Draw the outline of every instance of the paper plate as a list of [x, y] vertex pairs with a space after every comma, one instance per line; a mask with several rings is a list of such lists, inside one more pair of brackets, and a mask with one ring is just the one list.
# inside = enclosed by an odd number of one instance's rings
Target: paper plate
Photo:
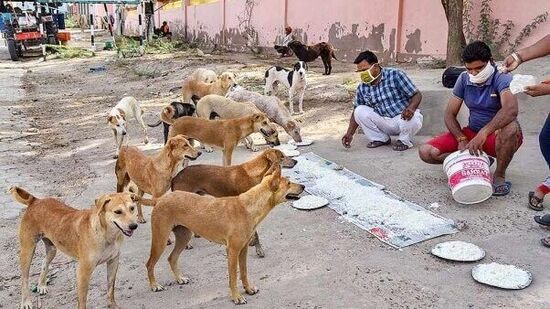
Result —
[[512, 265], [507, 265], [495, 263], [491, 263], [489, 264], [479, 264], [472, 269], [472, 277], [478, 282], [488, 285], [505, 289], [518, 290], [528, 287], [532, 281], [532, 274], [529, 272]]
[[297, 148], [297, 146], [292, 144], [282, 144], [280, 145], [272, 147], [281, 151], [296, 150]]
[[289, 144], [299, 146], [308, 146], [312, 144], [313, 144], [313, 140], [305, 139], [304, 138], [301, 142], [297, 142], [293, 140], [290, 141]]
[[432, 248], [431, 253], [436, 256], [445, 259], [455, 261], [468, 262], [479, 261], [485, 257], [485, 251], [479, 247], [473, 244], [461, 241], [448, 241], [438, 244]]
[[323, 197], [311, 195], [307, 195], [302, 197], [298, 200], [292, 202], [292, 206], [295, 208], [303, 210], [311, 210], [321, 208], [329, 204], [329, 201]]

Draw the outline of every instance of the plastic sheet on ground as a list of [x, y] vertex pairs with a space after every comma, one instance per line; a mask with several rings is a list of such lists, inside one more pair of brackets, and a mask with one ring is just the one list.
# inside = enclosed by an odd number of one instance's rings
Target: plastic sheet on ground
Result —
[[295, 158], [299, 163], [292, 169], [284, 169], [284, 174], [293, 180], [306, 186], [306, 191], [311, 194], [324, 197], [331, 202], [327, 205], [348, 221], [367, 231], [385, 243], [396, 248], [402, 248], [429, 239], [448, 234], [456, 233], [458, 231], [453, 220], [447, 219], [431, 212], [420, 206], [405, 200], [384, 189], [382, 185], [373, 182], [313, 153], [309, 152]]

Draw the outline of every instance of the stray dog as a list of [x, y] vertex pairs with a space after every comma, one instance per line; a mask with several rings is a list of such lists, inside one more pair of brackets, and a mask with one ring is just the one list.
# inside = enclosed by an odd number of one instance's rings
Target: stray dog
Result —
[[179, 164], [185, 159], [189, 159], [194, 160], [202, 154], [194, 148], [184, 136], [179, 135], [170, 138], [162, 150], [156, 156], [147, 156], [141, 151], [135, 147], [126, 147], [122, 148], [118, 159], [115, 166], [115, 172], [117, 179], [117, 192], [123, 192], [128, 185], [132, 180], [138, 188], [138, 196], [140, 200], [137, 204], [138, 212], [138, 222], [142, 223], [146, 222], [142, 212], [141, 200], [145, 192], [156, 198], [162, 196], [170, 187], [172, 178]]
[[150, 287], [154, 291], [161, 291], [165, 288], [157, 283], [154, 273], [155, 266], [166, 247], [166, 243], [172, 230], [176, 236], [175, 246], [168, 259], [173, 274], [178, 284], [189, 284], [189, 279], [183, 275], [178, 266], [178, 258], [194, 233], [211, 241], [226, 246], [229, 272], [229, 285], [232, 299], [235, 304], [243, 304], [247, 301], [239, 292], [237, 288], [237, 268], [239, 268], [241, 281], [247, 294], [251, 295], [255, 294], [260, 290], [249, 282], [247, 274], [247, 255], [248, 245], [257, 227], [275, 206], [289, 199], [299, 199], [299, 195], [305, 190], [303, 185], [290, 182], [287, 178], [281, 177], [281, 167], [276, 167], [271, 175], [266, 176], [260, 183], [239, 196], [216, 198], [209, 196], [202, 196], [192, 193], [180, 191], [176, 191], [166, 194], [158, 200], [153, 209], [151, 219], [152, 238], [150, 256], [146, 264]]
[[330, 75], [332, 69], [331, 62], [331, 58], [337, 59], [334, 53], [334, 49], [332, 45], [326, 42], [321, 42], [311, 46], [305, 45], [298, 41], [294, 40], [294, 41], [289, 42], [288, 46], [294, 53], [300, 61], [308, 62], [312, 62], [320, 56], [323, 62], [324, 67], [326, 71], [322, 75]]
[[293, 70], [289, 70], [278, 66], [272, 67], [265, 72], [265, 89], [264, 91], [265, 95], [272, 95], [273, 91], [276, 90], [277, 84], [283, 84], [289, 91], [289, 107], [291, 114], [294, 114], [294, 98], [297, 97], [299, 105], [299, 113], [303, 113], [303, 98], [307, 84], [306, 76], [308, 68], [306, 62], [300, 61], [294, 65]]
[[183, 102], [190, 103], [194, 97], [201, 98], [209, 94], [216, 94], [220, 95], [225, 96], [229, 89], [236, 84], [235, 78], [235, 74], [228, 72], [224, 72], [212, 83], [206, 83], [189, 78], [185, 80], [182, 86], [182, 98]]
[[266, 139], [270, 145], [280, 145], [277, 134], [277, 130], [273, 129], [266, 115], [262, 113], [256, 113], [245, 117], [233, 119], [211, 120], [194, 117], [182, 117], [176, 120], [171, 123], [172, 127], [169, 134], [173, 136], [180, 134], [187, 136], [191, 140], [198, 140], [201, 144], [221, 148], [223, 152], [223, 165], [227, 166], [231, 165], [232, 155], [235, 148], [240, 140], [255, 132], [260, 132]]
[[276, 96], [267, 96], [254, 92], [246, 90], [242, 88], [230, 91], [227, 95], [228, 98], [240, 102], [251, 102], [261, 111], [267, 115], [270, 120], [279, 125], [297, 142], [301, 142], [302, 138], [300, 134], [300, 128], [296, 122], [292, 118], [291, 114], [281, 101]]
[[[257, 113], [261, 113], [261, 111], [252, 103], [237, 102], [223, 96], [215, 95], [207, 95], [199, 100], [197, 103], [197, 116], [201, 118], [210, 119], [216, 119], [217, 117], [223, 119], [232, 119], [244, 117]], [[253, 140], [250, 136], [244, 138], [245, 146], [253, 151], [258, 151], [259, 149], [254, 145]], [[276, 128], [272, 127], [275, 132]]]
[[166, 122], [161, 120], [164, 118], [172, 119], [176, 119], [183, 116], [192, 116], [195, 112], [195, 105], [190, 103], [172, 102], [171, 101], [170, 105], [166, 106], [162, 111], [158, 122], [153, 124], [146, 124], [150, 127], [158, 127], [162, 122], [164, 129], [163, 133], [164, 139], [164, 144], [166, 144], [168, 137], [169, 129], [170, 125]]
[[[285, 156], [280, 150], [272, 149], [268, 149], [255, 158], [239, 165], [224, 167], [212, 165], [195, 165], [189, 166], [178, 173], [172, 180], [172, 191], [183, 191], [218, 197], [236, 196], [242, 194], [261, 182], [265, 175], [271, 171], [276, 166], [281, 166], [287, 168], [291, 168], [295, 166], [297, 161]], [[259, 239], [258, 233], [256, 231], [250, 243], [251, 246], [255, 246], [256, 252], [259, 257], [264, 257], [265, 255]]]
[[212, 83], [216, 81], [218, 77], [216, 73], [214, 71], [207, 69], [201, 68], [197, 68], [190, 76], [190, 78], [197, 81], [201, 81], [205, 83]]
[[77, 274], [78, 308], [85, 309], [90, 279], [95, 268], [100, 264], [107, 263], [108, 298], [109, 308], [119, 308], [116, 303], [114, 295], [117, 269], [119, 264], [120, 249], [125, 235], [130, 237], [138, 226], [136, 222], [135, 202], [140, 199], [134, 194], [128, 193], [115, 193], [103, 195], [95, 201], [95, 205], [92, 209], [80, 210], [73, 208], [54, 198], [37, 198], [20, 187], [11, 187], [9, 191], [15, 200], [27, 206], [26, 210], [22, 218], [19, 230], [22, 294], [21, 309], [28, 309], [33, 308], [29, 287], [29, 272], [37, 241], [42, 240], [46, 249], [46, 254], [37, 286], [38, 293], [42, 295], [48, 293], [47, 282], [47, 276], [49, 265], [55, 256], [58, 249], [78, 261]]
[[124, 138], [127, 134], [127, 119], [133, 117], [138, 121], [142, 128], [145, 136], [144, 142], [146, 145], [149, 141], [145, 124], [142, 117], [143, 113], [139, 103], [135, 98], [129, 96], [123, 98], [113, 107], [108, 116], [107, 120], [113, 132], [117, 149], [117, 155], [113, 156], [116, 158], [122, 146]]

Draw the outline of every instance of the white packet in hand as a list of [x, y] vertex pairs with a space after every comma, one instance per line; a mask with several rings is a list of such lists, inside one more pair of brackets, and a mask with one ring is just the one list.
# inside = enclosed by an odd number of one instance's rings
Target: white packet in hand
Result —
[[533, 86], [537, 84], [538, 83], [537, 79], [533, 76], [532, 75], [528, 75], [514, 74], [511, 82], [509, 87], [512, 94], [516, 94], [521, 93], [525, 91], [527, 86]]

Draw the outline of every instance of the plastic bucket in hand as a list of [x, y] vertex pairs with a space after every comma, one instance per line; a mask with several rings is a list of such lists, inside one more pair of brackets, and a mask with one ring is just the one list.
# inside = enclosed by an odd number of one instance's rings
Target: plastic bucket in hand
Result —
[[448, 177], [448, 183], [452, 193], [453, 198], [459, 203], [464, 204], [473, 204], [482, 202], [491, 197], [493, 192], [492, 181], [489, 165], [489, 158], [485, 155], [475, 156], [466, 151], [464, 152], [457, 151], [451, 154], [444, 160], [443, 167]]

